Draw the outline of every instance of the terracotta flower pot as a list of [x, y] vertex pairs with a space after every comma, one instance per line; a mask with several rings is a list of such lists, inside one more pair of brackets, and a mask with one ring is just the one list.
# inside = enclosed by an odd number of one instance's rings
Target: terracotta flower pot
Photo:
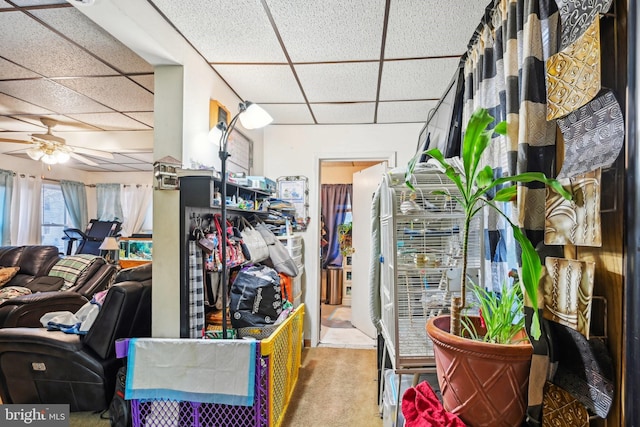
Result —
[[[515, 427], [521, 425], [526, 411], [529, 373], [533, 349], [529, 341], [513, 344], [492, 344], [459, 337], [449, 333], [450, 316], [444, 315], [429, 319], [426, 325], [427, 333], [433, 342], [438, 380], [443, 399], [443, 404], [446, 410], [457, 415], [470, 427]], [[479, 322], [479, 318], [472, 318], [475, 322]], [[526, 336], [523, 329], [521, 338]]]

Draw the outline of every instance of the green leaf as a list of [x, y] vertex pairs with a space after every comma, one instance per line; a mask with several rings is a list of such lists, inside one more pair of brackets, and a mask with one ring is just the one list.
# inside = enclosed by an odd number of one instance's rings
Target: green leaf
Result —
[[494, 201], [503, 202], [507, 202], [511, 201], [515, 199], [517, 195], [517, 188], [514, 184], [513, 186], [505, 187], [498, 191], [493, 199]]
[[[522, 264], [521, 271], [521, 280], [535, 313], [537, 313], [538, 301], [538, 286], [540, 279], [542, 269], [539, 256], [530, 241], [518, 227], [511, 223], [515, 239], [519, 242], [522, 250], [522, 254], [521, 258]], [[538, 318], [534, 313], [531, 329], [531, 333], [534, 339], [538, 340], [540, 336], [540, 327]]]
[[463, 161], [466, 177], [469, 182], [473, 181], [475, 172], [482, 154], [490, 142], [490, 133], [486, 131], [487, 126], [495, 119], [489, 114], [487, 110], [482, 108], [476, 110], [471, 116], [464, 134], [463, 147]]
[[498, 123], [494, 129], [494, 132], [499, 134], [502, 135], [506, 135], [507, 133], [507, 123], [506, 121], [502, 121]]
[[476, 183], [479, 188], [483, 188], [487, 187], [492, 183], [493, 179], [493, 169], [489, 166], [487, 166], [479, 172], [476, 179]]

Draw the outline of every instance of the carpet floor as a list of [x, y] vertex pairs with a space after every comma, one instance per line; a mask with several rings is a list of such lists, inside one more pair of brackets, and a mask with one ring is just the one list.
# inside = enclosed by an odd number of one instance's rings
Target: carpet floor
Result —
[[[329, 348], [318, 347], [303, 349], [298, 379], [281, 427], [317, 426], [322, 427], [382, 427], [382, 420], [378, 414], [377, 395], [378, 385], [377, 378], [376, 351], [371, 349]], [[70, 414], [70, 427], [105, 427], [110, 425], [108, 419], [100, 419], [100, 413], [82, 412]], [[108, 417], [108, 413], [102, 416]]]

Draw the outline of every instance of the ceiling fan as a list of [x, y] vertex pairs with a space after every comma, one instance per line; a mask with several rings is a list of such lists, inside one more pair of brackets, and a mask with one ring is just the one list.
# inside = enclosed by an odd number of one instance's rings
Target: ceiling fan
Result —
[[31, 141], [4, 138], [0, 137], [0, 142], [16, 143], [21, 144], [31, 144], [30, 148], [25, 149], [27, 155], [34, 160], [39, 160], [49, 165], [59, 163], [63, 163], [72, 158], [92, 166], [99, 166], [97, 163], [87, 158], [82, 154], [108, 159], [114, 159], [113, 154], [108, 152], [69, 145], [66, 143], [65, 139], [53, 134], [52, 130], [59, 122], [54, 119], [47, 117], [40, 117], [41, 123], [47, 127], [47, 133], [31, 134]]

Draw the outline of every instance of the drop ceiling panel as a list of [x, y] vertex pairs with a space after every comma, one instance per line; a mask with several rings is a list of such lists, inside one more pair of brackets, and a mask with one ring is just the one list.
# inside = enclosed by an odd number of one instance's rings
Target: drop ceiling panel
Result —
[[40, 106], [55, 112], [73, 113], [90, 112], [99, 112], [110, 111], [110, 109], [68, 88], [49, 80], [43, 80], [15, 81], [0, 82], [0, 91], [9, 95]]
[[57, 82], [76, 91], [84, 94], [102, 104], [119, 111], [153, 111], [153, 95], [149, 92], [125, 77], [94, 77], [90, 78], [62, 79]]
[[[66, 116], [60, 115], [47, 115], [46, 117], [54, 120], [58, 123], [53, 127], [53, 132], [87, 131], [98, 131], [99, 129], [89, 124], [78, 121]], [[46, 126], [42, 124], [41, 119], [42, 115], [34, 115], [30, 116], [21, 116], [20, 118], [31, 123], [36, 126], [39, 126], [41, 131], [46, 131]]]
[[304, 102], [304, 98], [296, 81], [291, 69], [288, 65], [216, 65], [214, 67], [228, 84], [235, 89], [238, 94], [242, 97], [257, 103], [281, 102], [288, 103]]
[[255, 63], [268, 62], [286, 62], [286, 59], [260, 2], [253, 0], [229, 0], [193, 1], [186, 2], [171, 0], [151, 0], [155, 5], [168, 17], [178, 29], [204, 56], [208, 62], [251, 62]]
[[33, 71], [46, 76], [78, 76], [114, 74], [114, 70], [100, 62], [80, 48], [39, 24], [22, 12], [2, 12], [0, 16], [0, 28], [2, 28], [2, 43], [0, 43], [0, 55], [12, 61], [20, 64]]
[[7, 79], [33, 78], [37, 78], [41, 76], [28, 70], [20, 66], [0, 58], [0, 80]]
[[[16, 120], [8, 117], [4, 117], [0, 116], [0, 129], [4, 131], [11, 132], [38, 132], [43, 130], [42, 125], [38, 126], [32, 123], [20, 120]], [[19, 137], [10, 137], [16, 139], [22, 139]]]
[[77, 120], [91, 124], [106, 131], [131, 130], [149, 130], [149, 127], [120, 113], [114, 113], [88, 114], [70, 114], [69, 116]]
[[126, 115], [149, 126], [149, 127], [153, 128], [154, 124], [154, 113], [152, 112], [127, 112]]
[[14, 0], [13, 2], [18, 6], [31, 6], [44, 5], [60, 4], [64, 4], [68, 3], [64, 0]]
[[263, 104], [262, 106], [274, 119], [274, 124], [313, 124], [314, 122], [309, 109], [306, 104]]
[[[388, 32], [385, 47], [385, 59], [402, 58], [410, 58], [434, 56], [460, 56], [466, 51], [467, 45], [482, 17], [489, 0], [458, 0], [454, 1], [430, 0], [407, 0], [403, 1], [392, 1], [389, 16]], [[454, 27], [444, 23], [455, 23]]]
[[319, 124], [328, 124], [333, 123], [350, 124], [373, 123], [375, 107], [375, 103], [372, 102], [368, 103], [342, 104], [316, 104], [312, 105], [313, 112]]
[[309, 1], [284, 0], [266, 0], [269, 8], [289, 54], [293, 62], [319, 62], [353, 60], [379, 60], [382, 40], [382, 25], [384, 21], [384, 1], [358, 0], [339, 0]]
[[457, 69], [459, 58], [443, 59], [406, 60], [398, 61], [386, 61], [383, 69], [380, 94], [380, 100], [409, 100], [432, 99], [436, 100], [441, 97]]
[[43, 115], [52, 113], [52, 111], [7, 95], [0, 93], [0, 114], [5, 115], [39, 114]]
[[147, 89], [151, 92], [153, 93], [154, 91], [154, 76], [153, 74], [149, 74], [147, 75], [130, 76], [130, 78]]
[[117, 69], [125, 73], [144, 72], [153, 72], [153, 67], [132, 51], [108, 33], [88, 19], [83, 13], [72, 7], [72, 8], [45, 9], [32, 11], [33, 14], [84, 48], [94, 53], [100, 58]]
[[426, 122], [430, 110], [436, 106], [438, 101], [403, 101], [401, 102], [380, 102], [378, 108], [377, 123], [393, 123]]
[[322, 102], [375, 101], [379, 66], [377, 62], [371, 63], [350, 63], [328, 64], [296, 65], [295, 68], [308, 99], [310, 103]]
[[0, 9], [5, 9], [5, 8], [9, 9], [14, 7], [13, 6], [9, 4], [5, 1], [4, 0], [0, 0]]

